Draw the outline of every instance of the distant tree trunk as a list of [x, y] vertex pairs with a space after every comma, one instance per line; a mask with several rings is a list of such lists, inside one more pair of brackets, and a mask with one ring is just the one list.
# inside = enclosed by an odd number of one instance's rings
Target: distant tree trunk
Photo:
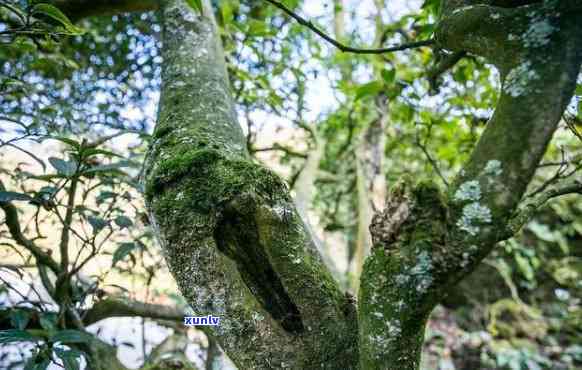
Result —
[[371, 228], [373, 245], [362, 272], [357, 310], [354, 300], [342, 293], [319, 256], [304, 224], [294, 207], [285, 184], [273, 173], [250, 160], [230, 93], [222, 52], [207, 1], [203, 17], [196, 14], [181, 0], [166, 0], [161, 5], [163, 28], [163, 73], [158, 122], [146, 164], [146, 198], [153, 225], [181, 291], [197, 314], [221, 316], [220, 326], [211, 329], [227, 355], [242, 369], [418, 369], [425, 325], [430, 312], [452, 286], [473, 270], [498, 242], [513, 235], [530, 211], [515, 214], [522, 196], [573, 93], [582, 57], [582, 25], [578, 20], [580, 8], [577, 2], [543, 2], [515, 8], [473, 4], [459, 0], [443, 1], [443, 12], [436, 34], [438, 46], [454, 51], [462, 50], [485, 58], [499, 69], [504, 83], [497, 108], [471, 157], [446, 195], [431, 183], [416, 184], [406, 179], [393, 188], [385, 210], [374, 217]]

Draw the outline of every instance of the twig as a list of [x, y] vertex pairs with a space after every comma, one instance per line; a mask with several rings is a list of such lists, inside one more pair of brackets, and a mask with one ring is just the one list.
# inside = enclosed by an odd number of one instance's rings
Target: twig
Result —
[[358, 54], [380, 54], [406, 50], [420, 47], [433, 45], [435, 43], [434, 39], [424, 40], [383, 48], [356, 48], [343, 44], [322, 31], [312, 22], [300, 16], [279, 1], [273, 0], [264, 0], [280, 9], [295, 20], [300, 24], [306, 27], [343, 52], [348, 52]]
[[514, 235], [534, 216], [538, 209], [547, 203], [551, 199], [565, 195], [572, 194], [582, 194], [582, 179], [574, 179], [576, 180], [565, 181], [561, 181], [554, 186], [538, 194], [533, 200], [526, 203], [516, 215], [512, 218], [508, 224], [507, 229], [500, 240], [508, 239]]
[[561, 154], [561, 161], [559, 167], [555, 173], [551, 178], [546, 181], [538, 188], [525, 196], [527, 198], [533, 197], [544, 191], [551, 185], [565, 176], [564, 175], [568, 168], [568, 162], [565, 158], [566, 154], [563, 148], [560, 148]]
[[[446, 187], [449, 187], [449, 184], [445, 177], [441, 171], [439, 166], [435, 159], [431, 155], [428, 150], [425, 143], [421, 142], [419, 130], [417, 128], [416, 133], [416, 141], [415, 139], [416, 144], [422, 151], [425, 156], [436, 173], [444, 183]], [[429, 130], [428, 137], [430, 137], [431, 130], [433, 125], [429, 125]]]
[[274, 144], [274, 145], [270, 147], [258, 148], [252, 148], [251, 150], [252, 154], [259, 152], [276, 151], [281, 151], [285, 153], [290, 156], [303, 158], [307, 158], [307, 154], [298, 152], [291, 149], [287, 147], [281, 145], [277, 143]]
[[569, 130], [581, 141], [582, 141], [582, 132], [579, 131], [576, 125], [578, 124], [582, 124], [582, 121], [575, 116], [571, 115], [564, 115], [564, 117], [563, 118]]
[[441, 75], [453, 67], [463, 58], [468, 54], [464, 51], [460, 51], [445, 55], [441, 55], [438, 61], [428, 70], [427, 74], [427, 78], [429, 82], [430, 90], [431, 95], [436, 95], [439, 91], [441, 84], [439, 80]]
[[[20, 225], [18, 214], [16, 207], [9, 202], [0, 202], [0, 208], [2, 208], [5, 214], [5, 223], [9, 230], [11, 235], [15, 242], [26, 249], [35, 257], [38, 262], [47, 266], [56, 274], [60, 273], [60, 267], [52, 257], [23, 235]], [[0, 181], [0, 191], [5, 189], [2, 183]]]
[[78, 180], [77, 173], [75, 173], [72, 178], [70, 186], [67, 192], [67, 206], [61, 238], [59, 246], [60, 251], [61, 255], [61, 269], [66, 273], [68, 269], [69, 259], [68, 253], [69, 241], [70, 237], [69, 230], [72, 226], [75, 203], [75, 199], [77, 188]]

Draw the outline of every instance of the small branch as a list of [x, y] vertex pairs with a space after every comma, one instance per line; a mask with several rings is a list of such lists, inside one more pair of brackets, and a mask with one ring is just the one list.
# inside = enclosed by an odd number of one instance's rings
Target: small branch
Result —
[[151, 304], [117, 298], [108, 298], [95, 303], [83, 316], [83, 323], [87, 326], [107, 318], [114, 317], [140, 317], [181, 322], [186, 314], [184, 311], [174, 307], [156, 304]]
[[300, 153], [293, 150], [289, 148], [283, 146], [277, 143], [275, 143], [272, 147], [258, 148], [254, 148], [250, 150], [253, 154], [258, 152], [277, 151], [281, 151], [289, 155], [294, 157], [307, 158], [307, 155], [304, 153]]
[[575, 137], [577, 137], [582, 143], [582, 132], [578, 130], [578, 125], [582, 125], [582, 119], [581, 121], [578, 117], [571, 115], [564, 115], [564, 117], [563, 118], [568, 128], [572, 133]]
[[127, 134], [131, 134], [144, 135], [144, 132], [137, 130], [125, 130], [113, 134], [96, 139], [94, 142], [88, 143], [84, 146], [89, 149], [92, 148], [96, 148], [102, 145], [108, 141], [116, 138], [123, 135]]
[[508, 224], [508, 228], [507, 232], [502, 239], [506, 239], [514, 235], [535, 215], [537, 211], [551, 199], [561, 196], [571, 194], [582, 194], [582, 178], [569, 181], [564, 181], [545, 191], [536, 196], [534, 199], [526, 203], [516, 215], [512, 218]]
[[468, 54], [464, 51], [460, 51], [458, 52], [454, 52], [449, 54], [445, 54], [437, 61], [433, 67], [428, 70], [427, 74], [427, 78], [429, 82], [430, 90], [431, 95], [438, 94], [441, 83], [439, 80], [441, 75], [453, 67], [463, 58]]
[[432, 39], [412, 42], [390, 47], [382, 48], [356, 48], [343, 44], [322, 31], [312, 22], [298, 15], [289, 8], [279, 1], [273, 0], [264, 0], [280, 9], [295, 20], [300, 24], [306, 27], [343, 52], [348, 52], [358, 54], [380, 54], [406, 50], [420, 47], [433, 45], [436, 42]]
[[71, 227], [73, 221], [73, 217], [78, 179], [75, 173], [71, 181], [67, 196], [68, 196], [67, 210], [66, 211], [60, 244], [61, 262], [61, 268], [65, 273], [68, 269], [69, 259], [68, 253], [69, 239], [69, 230]]
[[[416, 130], [416, 145], [420, 148], [427, 159], [429, 163], [433, 168], [435, 172], [443, 182], [447, 188], [450, 185], [446, 178], [441, 171], [439, 166], [435, 159], [431, 155], [428, 150], [425, 143], [422, 142], [420, 138], [419, 130]], [[429, 138], [430, 136], [430, 132], [432, 128], [432, 124], [429, 128]]]
[[[57, 275], [60, 271], [60, 267], [52, 257], [41, 249], [33, 242], [25, 237], [21, 229], [17, 210], [15, 206], [9, 202], [0, 202], [0, 208], [5, 212], [5, 223], [9, 230], [12, 237], [16, 243], [29, 251], [36, 259], [40, 263], [47, 266]], [[2, 183], [0, 181], [0, 191], [5, 189]]]
[[542, 184], [539, 188], [526, 195], [525, 197], [528, 198], [534, 197], [544, 191], [551, 185], [563, 178], [568, 168], [568, 162], [565, 157], [565, 152], [563, 148], [561, 148], [561, 161], [559, 166], [557, 170], [553, 176]]

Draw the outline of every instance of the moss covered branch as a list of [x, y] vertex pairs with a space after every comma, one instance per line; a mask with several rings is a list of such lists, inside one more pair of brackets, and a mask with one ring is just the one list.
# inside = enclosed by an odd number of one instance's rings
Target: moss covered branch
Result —
[[[394, 188], [387, 202], [387, 209], [375, 217], [371, 227], [374, 243], [372, 254], [366, 262], [361, 284], [359, 311], [360, 365], [366, 369], [418, 369], [425, 323], [430, 311], [446, 294], [451, 287], [473, 270], [501, 239], [507, 238], [507, 228], [543, 156], [561, 117], [572, 96], [582, 60], [582, 26], [575, 11], [564, 13], [561, 3], [552, 1], [501, 7], [454, 0], [444, 2], [443, 14], [437, 29], [436, 38], [438, 47], [455, 52], [467, 52], [484, 57], [499, 69], [502, 80], [502, 92], [494, 113], [468, 161], [446, 195], [432, 184], [414, 184], [407, 180]], [[578, 187], [572, 184], [554, 192], [557, 194]]]
[[567, 195], [576, 194], [582, 195], [582, 179], [575, 179], [573, 180], [564, 180], [556, 184], [544, 191], [538, 194], [532, 199], [525, 202], [507, 224], [506, 238], [509, 238], [518, 233], [522, 227], [526, 225], [548, 201], [554, 198]]

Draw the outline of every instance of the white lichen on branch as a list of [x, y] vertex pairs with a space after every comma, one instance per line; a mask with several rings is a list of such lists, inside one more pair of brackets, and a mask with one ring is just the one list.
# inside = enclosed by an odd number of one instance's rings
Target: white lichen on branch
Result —
[[484, 168], [485, 174], [494, 176], [498, 176], [502, 174], [504, 172], [503, 171], [500, 160], [489, 160]]
[[473, 236], [477, 235], [480, 230], [479, 225], [483, 224], [487, 224], [492, 222], [491, 210], [487, 207], [478, 203], [479, 202], [474, 202], [463, 206], [462, 217], [457, 221], [456, 225], [462, 230], [468, 233]]
[[464, 182], [455, 193], [454, 198], [455, 201], [478, 201], [481, 197], [481, 191], [480, 187], [479, 182], [475, 180]]
[[525, 46], [529, 48], [541, 47], [547, 45], [550, 41], [550, 35], [554, 32], [555, 28], [551, 24], [548, 18], [543, 16], [538, 15], [534, 13], [534, 16], [530, 25], [528, 29], [522, 38]]
[[505, 80], [505, 84], [504, 89], [506, 93], [513, 97], [518, 97], [526, 93], [529, 85], [532, 81], [540, 78], [536, 71], [533, 68], [533, 64], [529, 61], [525, 61], [520, 64], [509, 72]]

